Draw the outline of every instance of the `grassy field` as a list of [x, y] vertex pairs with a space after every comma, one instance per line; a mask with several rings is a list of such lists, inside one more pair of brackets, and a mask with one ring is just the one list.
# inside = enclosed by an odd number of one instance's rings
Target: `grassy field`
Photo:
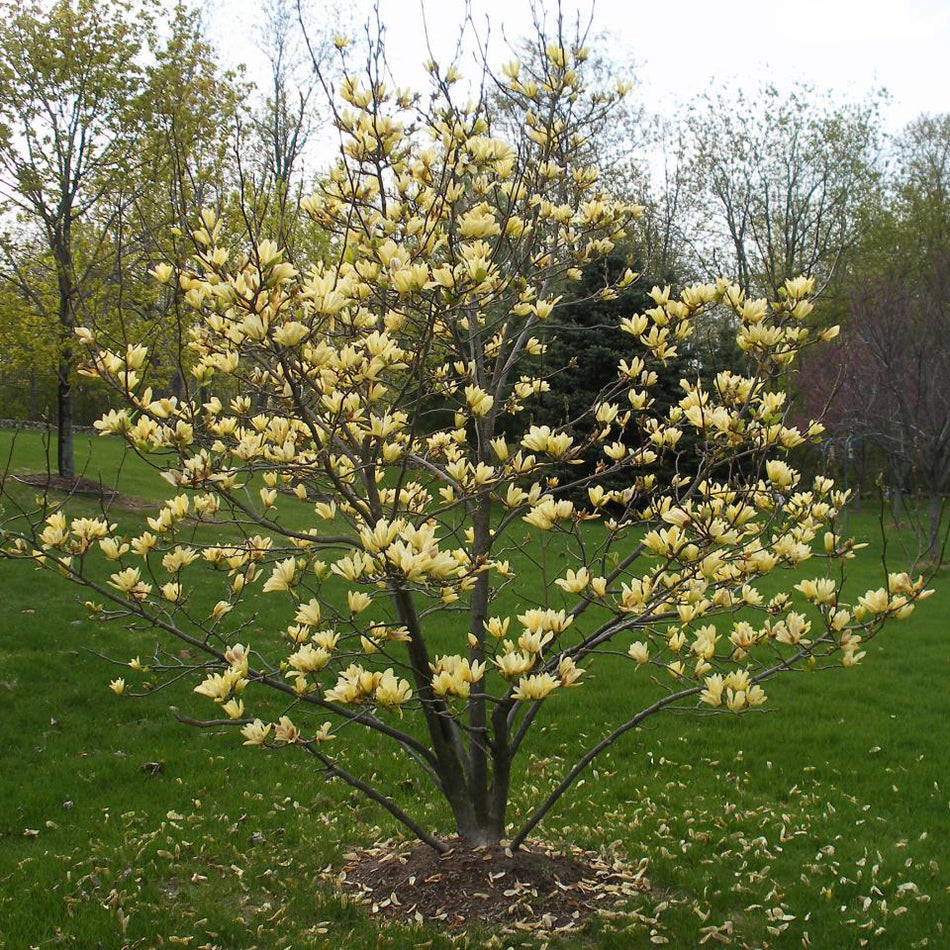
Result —
[[[449, 947], [452, 940], [434, 928], [378, 927], [363, 907], [343, 900], [330, 882], [347, 848], [398, 833], [386, 814], [318, 775], [301, 754], [266, 754], [238, 747], [234, 737], [194, 731], [177, 723], [168, 707], [206, 712], [187, 686], [136, 702], [118, 701], [105, 686], [117, 671], [97, 654], [148, 655], [155, 639], [147, 630], [104, 629], [86, 621], [75, 590], [21, 564], [0, 562], [0, 947], [380, 948]], [[950, 584], [937, 578], [938, 596], [871, 644], [865, 664], [853, 671], [794, 675], [772, 685], [767, 712], [743, 717], [661, 717], [608, 752], [541, 828], [541, 836], [615, 854], [634, 864], [647, 858], [653, 888], [630, 918], [600, 922], [562, 946], [599, 948], [727, 946], [741, 947], [880, 948], [947, 947], [950, 937]], [[628, 678], [603, 675], [586, 688], [565, 694], [545, 713], [512, 805], [517, 814], [555, 783], [571, 750], [594, 740], [636, 702]], [[375, 777], [427, 819], [449, 827], [441, 805], [393, 752], [368, 742], [354, 751], [354, 769]], [[114, 440], [77, 440], [77, 467], [112, 484], [122, 447]], [[861, 589], [881, 583], [875, 517], [856, 511], [850, 530], [872, 542], [851, 573]], [[140, 460], [123, 463], [118, 488], [143, 500], [161, 498], [166, 487]], [[17, 471], [45, 469], [41, 438], [21, 434], [13, 456]], [[485, 933], [470, 933], [465, 946], [492, 946]], [[116, 518], [131, 529], [143, 515], [123, 510]], [[9, 456], [11, 433], [0, 431], [0, 459]], [[92, 511], [90, 502], [75, 501], [76, 512]], [[899, 560], [897, 534], [889, 542]], [[266, 606], [257, 625], [269, 624]]]

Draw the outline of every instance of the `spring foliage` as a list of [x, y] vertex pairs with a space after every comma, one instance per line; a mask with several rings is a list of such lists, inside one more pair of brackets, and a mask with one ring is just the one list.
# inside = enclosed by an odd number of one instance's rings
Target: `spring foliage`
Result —
[[[641, 210], [609, 196], [583, 161], [585, 140], [627, 89], [589, 90], [583, 80], [585, 49], [548, 42], [532, 67], [511, 63], [496, 98], [457, 102], [454, 74], [431, 65], [432, 97], [423, 99], [348, 72], [336, 117], [343, 157], [303, 209], [330, 236], [327, 258], [300, 272], [270, 240], [243, 251], [221, 240], [222, 222], [208, 209], [193, 234], [196, 252], [187, 266], [160, 265], [155, 278], [179, 289], [192, 315], [185, 396], [160, 398], [147, 386], [145, 347], [115, 344], [88, 327], [77, 331], [89, 355], [85, 369], [126, 396], [129, 408], [108, 413], [96, 426], [159, 464], [177, 492], [136, 537], [123, 537], [107, 519], [70, 519], [60, 510], [38, 512], [34, 533], [8, 527], [5, 550], [91, 588], [90, 609], [102, 619], [142, 619], [201, 654], [191, 673], [209, 725], [234, 725], [236, 745], [301, 747], [321, 767], [369, 795], [432, 845], [445, 847], [400, 804], [349, 768], [346, 755], [364, 728], [391, 739], [446, 797], [463, 840], [475, 844], [510, 838], [516, 847], [599, 752], [650, 715], [675, 706], [740, 714], [766, 703], [768, 678], [803, 665], [857, 664], [886, 619], [906, 617], [925, 593], [922, 581], [900, 573], [855, 600], [843, 595], [844, 564], [860, 547], [838, 533], [837, 518], [847, 496], [823, 476], [805, 484], [787, 454], [822, 428], [791, 426], [783, 383], [802, 349], [837, 332], [813, 326], [810, 278], [787, 280], [776, 301], [749, 299], [730, 281], [651, 291], [652, 307], [619, 320], [628, 341], [612, 382], [585, 411], [587, 435], [531, 424], [532, 405], [549, 384], [537, 365], [556, 326], [562, 288], [615, 249]], [[566, 690], [597, 689], [598, 665], [620, 657], [639, 705], [589, 749], [576, 749], [559, 786], [515, 820], [507, 811], [510, 784], [534, 722], [558, 714]], [[747, 370], [682, 380], [680, 398], [659, 411], [651, 394], [660, 370], [717, 310], [732, 313]], [[283, 602], [286, 624], [247, 643], [247, 614], [259, 595]], [[769, 599], [758, 588], [763, 578], [786, 567], [809, 577]], [[601, 464], [575, 479], [551, 477], [595, 446]], [[513, 142], [492, 135], [499, 101], [523, 129]], [[118, 694], [137, 693], [143, 662], [110, 686]], [[637, 278], [629, 271], [597, 292], [607, 300]], [[149, 676], [183, 671], [157, 654]], [[109, 561], [104, 582], [86, 563]], [[284, 700], [280, 717], [266, 698], [276, 692]], [[544, 569], [518, 572], [525, 555]], [[218, 584], [213, 606], [202, 592]]]

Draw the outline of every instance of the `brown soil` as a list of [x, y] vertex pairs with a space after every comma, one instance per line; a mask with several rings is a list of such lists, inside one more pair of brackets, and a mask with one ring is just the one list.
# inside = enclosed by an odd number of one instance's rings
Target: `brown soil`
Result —
[[40, 489], [61, 491], [68, 494], [92, 498], [123, 509], [136, 511], [150, 509], [156, 506], [153, 504], [131, 496], [127, 496], [107, 487], [101, 483], [82, 477], [69, 479], [56, 475], [43, 473], [39, 474], [13, 476], [17, 481]]
[[638, 870], [607, 863], [595, 854], [572, 848], [565, 854], [537, 845], [515, 852], [499, 847], [472, 850], [457, 848], [441, 856], [425, 844], [385, 843], [346, 855], [347, 863], [337, 878], [339, 885], [369, 905], [373, 914], [406, 922], [433, 921], [452, 931], [477, 922], [494, 930], [562, 934], [577, 931], [586, 920], [597, 914], [622, 912], [632, 899], [650, 889], [642, 868]]

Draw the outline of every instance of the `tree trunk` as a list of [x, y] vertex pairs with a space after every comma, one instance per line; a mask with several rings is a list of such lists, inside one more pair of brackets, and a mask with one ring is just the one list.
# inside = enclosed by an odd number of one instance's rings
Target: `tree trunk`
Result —
[[430, 676], [430, 664], [427, 649], [419, 631], [419, 621], [411, 593], [401, 587], [392, 591], [398, 616], [409, 632], [408, 652], [418, 695], [423, 707], [430, 738], [437, 761], [435, 768], [441, 789], [453, 812], [458, 833], [464, 841], [478, 841], [482, 836], [482, 823], [477, 819], [465, 772], [464, 753], [459, 737], [448, 716], [442, 716], [441, 701], [432, 691]]
[[71, 386], [71, 378], [73, 366], [73, 333], [75, 326], [73, 307], [74, 290], [72, 275], [72, 261], [68, 230], [55, 242], [54, 255], [56, 261], [58, 288], [58, 313], [60, 328], [59, 350], [57, 368], [57, 456], [58, 474], [65, 479], [75, 479], [75, 468], [72, 437], [73, 419], [73, 402]]
[[[487, 726], [487, 702], [483, 680], [472, 684], [468, 707], [470, 732], [469, 766], [468, 771], [469, 787], [478, 825], [487, 827], [492, 825], [488, 788], [489, 733]], [[469, 656], [471, 662], [485, 663], [484, 643], [486, 634], [484, 627], [487, 617], [489, 598], [488, 571], [479, 574], [472, 592], [469, 634], [470, 649]], [[490, 548], [491, 519], [491, 505], [487, 493], [478, 500], [472, 516], [474, 538], [473, 553], [477, 562]]]
[[28, 416], [30, 421], [37, 421], [39, 413], [38, 411], [37, 384], [36, 371], [35, 364], [31, 363], [30, 370], [30, 390]]
[[456, 821], [456, 827], [459, 837], [465, 846], [471, 848], [496, 846], [504, 836], [504, 828], [490, 818], [482, 820], [473, 817], [469, 821]]
[[891, 487], [892, 518], [896, 527], [900, 528], [903, 500], [903, 495], [904, 473], [902, 466], [892, 457], [890, 461], [892, 488]]
[[73, 423], [73, 401], [71, 387], [72, 354], [71, 347], [64, 346], [61, 350], [57, 373], [58, 382], [57, 387], [57, 457], [58, 473], [63, 479], [75, 479], [75, 468], [72, 437]]
[[942, 510], [943, 506], [941, 493], [932, 490], [928, 497], [928, 537], [927, 560], [934, 562], [938, 559], [940, 546], [939, 541]]
[[510, 785], [511, 753], [508, 737], [507, 706], [499, 705], [492, 717], [492, 738], [489, 751], [492, 765], [491, 787], [483, 788], [479, 785], [480, 776], [470, 775], [465, 805], [461, 808], [453, 807], [456, 818], [456, 830], [463, 843], [470, 848], [497, 845], [506, 835], [506, 816]]

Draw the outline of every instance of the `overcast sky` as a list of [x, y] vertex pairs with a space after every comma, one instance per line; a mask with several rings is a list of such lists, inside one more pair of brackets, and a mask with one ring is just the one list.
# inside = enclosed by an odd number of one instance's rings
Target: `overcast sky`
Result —
[[[640, 97], [649, 110], [667, 114], [715, 80], [733, 79], [750, 88], [767, 78], [782, 86], [800, 78], [858, 98], [874, 87], [885, 86], [893, 98], [885, 114], [888, 126], [895, 128], [922, 112], [950, 112], [950, 0], [794, 0], [649, 0], [596, 0], [594, 30], [609, 31], [616, 50], [635, 60]], [[387, 32], [387, 53], [399, 84], [420, 88], [424, 79], [420, 65], [427, 57], [423, 36], [421, 0], [378, 0]], [[211, 19], [225, 57], [246, 62], [253, 78], [261, 77], [261, 57], [253, 45], [251, 24], [260, 0], [216, 0]], [[512, 39], [531, 31], [530, 0], [471, 0], [473, 18], [480, 28], [490, 21], [495, 62], [507, 60], [502, 33]], [[425, 0], [427, 27], [438, 58], [448, 58], [465, 8], [465, 0]], [[371, 0], [349, 0], [343, 4], [358, 27], [371, 11]], [[564, 10], [590, 10], [590, 5], [564, 0]], [[540, 2], [540, 8], [553, 11], [557, 4]], [[312, 0], [318, 10], [322, 0]]]

